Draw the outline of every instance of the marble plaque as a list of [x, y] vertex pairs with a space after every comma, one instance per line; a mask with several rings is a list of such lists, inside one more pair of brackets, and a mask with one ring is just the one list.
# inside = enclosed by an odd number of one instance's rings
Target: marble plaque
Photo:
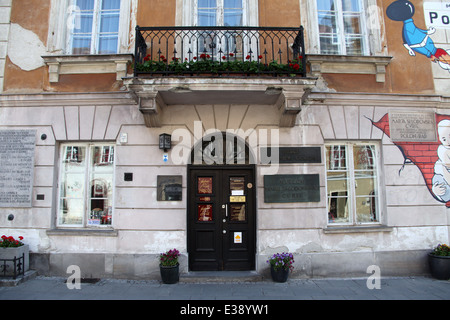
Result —
[[0, 207], [32, 207], [32, 193], [34, 170], [35, 142], [36, 130], [0, 130]]
[[430, 112], [409, 112], [391, 111], [389, 114], [389, 121], [390, 137], [392, 141], [417, 142], [437, 142], [436, 129], [436, 121], [435, 114]]

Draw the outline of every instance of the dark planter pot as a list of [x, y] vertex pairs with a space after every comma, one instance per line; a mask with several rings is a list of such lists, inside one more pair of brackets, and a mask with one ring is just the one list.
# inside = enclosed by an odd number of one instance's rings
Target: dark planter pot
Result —
[[162, 281], [163, 283], [168, 284], [173, 284], [178, 282], [179, 280], [179, 264], [178, 264], [174, 266], [164, 266], [160, 265], [160, 270]]
[[282, 283], [287, 281], [289, 274], [290, 270], [288, 268], [287, 270], [283, 269], [274, 270], [273, 266], [271, 266], [271, 274], [273, 281]]
[[431, 275], [435, 278], [441, 280], [449, 280], [450, 278], [450, 256], [437, 256], [430, 253], [428, 254], [428, 258], [430, 269]]

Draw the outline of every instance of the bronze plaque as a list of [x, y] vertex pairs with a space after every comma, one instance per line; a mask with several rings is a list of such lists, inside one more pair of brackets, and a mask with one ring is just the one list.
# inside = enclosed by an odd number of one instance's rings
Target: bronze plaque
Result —
[[300, 202], [320, 202], [320, 191], [319, 174], [302, 174], [298, 175], [264, 175], [264, 203], [277, 203]]

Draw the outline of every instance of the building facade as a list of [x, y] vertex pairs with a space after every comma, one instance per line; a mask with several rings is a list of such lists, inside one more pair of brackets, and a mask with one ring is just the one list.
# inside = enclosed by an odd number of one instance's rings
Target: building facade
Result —
[[276, 252], [292, 252], [295, 256], [293, 278], [367, 276], [368, 266], [379, 265], [382, 276], [427, 274], [426, 254], [434, 245], [450, 242], [450, 108], [449, 3], [440, 1], [344, 0], [150, 0], [0, 0], [0, 176], [0, 233], [22, 237], [31, 247], [31, 267], [43, 275], [67, 275], [68, 266], [79, 265], [83, 277], [104, 277], [150, 279], [159, 277], [158, 254], [173, 248], [181, 250], [181, 272], [212, 270], [255, 270], [262, 275], [268, 272], [267, 258]]

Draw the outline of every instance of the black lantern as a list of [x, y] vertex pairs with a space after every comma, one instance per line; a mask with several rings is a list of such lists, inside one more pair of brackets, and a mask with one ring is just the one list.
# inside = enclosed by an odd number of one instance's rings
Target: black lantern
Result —
[[159, 149], [164, 149], [164, 150], [166, 153], [168, 149], [171, 149], [171, 135], [169, 134], [164, 133], [159, 135]]

